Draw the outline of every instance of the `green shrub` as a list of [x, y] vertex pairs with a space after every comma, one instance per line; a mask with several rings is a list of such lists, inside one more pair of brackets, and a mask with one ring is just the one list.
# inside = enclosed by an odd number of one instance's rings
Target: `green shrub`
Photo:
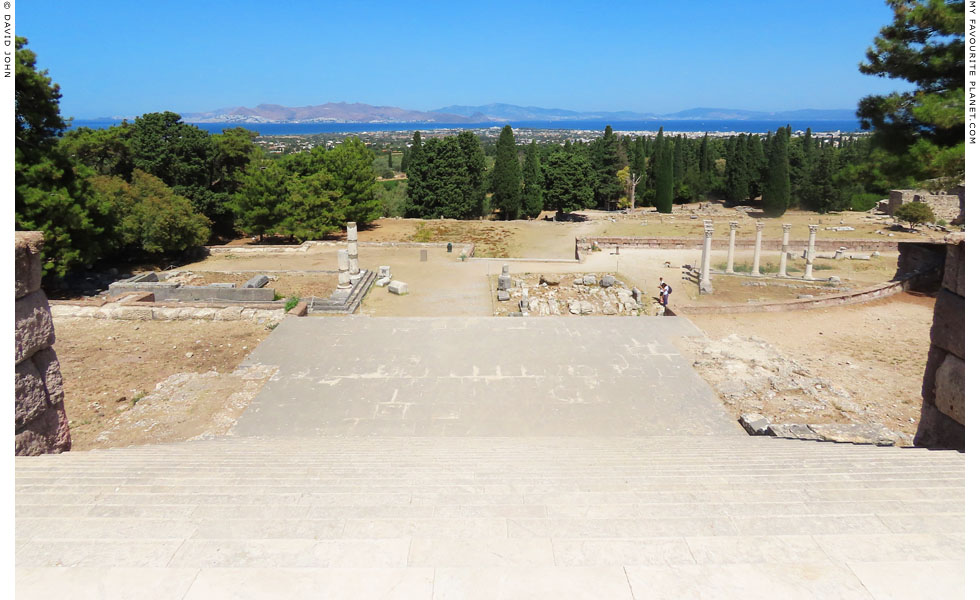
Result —
[[288, 312], [297, 306], [300, 300], [299, 296], [292, 295], [287, 301], [284, 306], [284, 312]]
[[883, 198], [878, 194], [868, 193], [852, 194], [850, 204], [851, 210], [855, 211], [864, 212], [870, 210]]
[[896, 209], [893, 216], [898, 220], [908, 222], [911, 228], [914, 229], [916, 225], [929, 222], [934, 222], [936, 218], [930, 206], [921, 202], [911, 202], [903, 204]]

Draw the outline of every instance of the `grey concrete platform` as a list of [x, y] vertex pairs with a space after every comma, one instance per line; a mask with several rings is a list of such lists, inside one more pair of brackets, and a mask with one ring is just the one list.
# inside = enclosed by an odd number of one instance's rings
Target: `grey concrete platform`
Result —
[[697, 334], [696, 328], [683, 318], [625, 318], [621, 317], [547, 318], [456, 317], [452, 318], [361, 318], [341, 319], [287, 318], [244, 363], [277, 366], [279, 371], [252, 402], [235, 429], [237, 435], [416, 435], [539, 436], [562, 435], [743, 435], [742, 429], [725, 414], [712, 391], [670, 342], [676, 336]]

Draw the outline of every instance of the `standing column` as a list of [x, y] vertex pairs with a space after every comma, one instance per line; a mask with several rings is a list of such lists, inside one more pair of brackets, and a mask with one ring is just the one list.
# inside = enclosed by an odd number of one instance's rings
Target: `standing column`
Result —
[[338, 266], [339, 270], [338, 281], [338, 289], [351, 289], [351, 281], [349, 269], [350, 264], [349, 261], [348, 252], [344, 250], [338, 250], [337, 254], [338, 258]]
[[361, 278], [361, 273], [358, 262], [357, 235], [357, 226], [356, 222], [347, 222], [347, 231], [349, 266], [350, 280], [357, 281]]
[[813, 279], [812, 271], [813, 267], [813, 260], [815, 249], [815, 239], [818, 225], [808, 225], [809, 229], [809, 235], [808, 246], [805, 269], [804, 279], [811, 280]]
[[725, 273], [734, 273], [734, 264], [735, 242], [736, 230], [738, 226], [738, 222], [730, 222], [730, 232], [727, 264]]
[[699, 282], [699, 289], [701, 293], [709, 294], [712, 293], [712, 287], [710, 281], [710, 249], [713, 232], [713, 225], [711, 220], [704, 220], [704, 242], [702, 256], [702, 261]]
[[754, 276], [761, 276], [760, 269], [760, 263], [762, 239], [763, 224], [761, 220], [756, 222], [756, 237], [754, 250], [753, 265], [751, 274]]
[[787, 257], [789, 241], [790, 224], [782, 224], [783, 234], [780, 261], [779, 272], [778, 277], [787, 277], [786, 269], [787, 267]]

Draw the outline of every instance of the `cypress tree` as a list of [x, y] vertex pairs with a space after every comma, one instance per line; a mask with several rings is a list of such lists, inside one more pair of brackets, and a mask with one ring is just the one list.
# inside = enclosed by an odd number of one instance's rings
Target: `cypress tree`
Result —
[[389, 144], [387, 155], [388, 168], [391, 169], [393, 168], [392, 151], [392, 150]]
[[465, 166], [468, 183], [468, 189], [466, 193], [468, 200], [464, 213], [466, 217], [475, 218], [487, 214], [488, 210], [486, 205], [485, 184], [485, 169], [486, 165], [485, 154], [479, 139], [474, 133], [467, 131], [459, 134], [457, 138]]
[[647, 200], [647, 204], [652, 205], [656, 205], [656, 195], [658, 174], [663, 160], [665, 142], [663, 132], [663, 127], [660, 127], [657, 135], [652, 143], [648, 161], [646, 191]]
[[494, 206], [500, 210], [501, 219], [514, 219], [520, 217], [521, 199], [521, 178], [520, 165], [513, 131], [510, 125], [506, 125], [501, 132], [497, 145], [496, 161], [494, 168], [492, 186]]
[[728, 200], [734, 203], [740, 203], [747, 199], [749, 194], [748, 167], [746, 153], [747, 140], [745, 134], [741, 134], [735, 138], [730, 139], [728, 156], [726, 158], [726, 193]]
[[618, 142], [611, 127], [607, 125], [605, 129], [603, 137], [595, 141], [592, 148], [592, 157], [593, 167], [597, 177], [596, 194], [597, 206], [608, 209], [615, 206], [622, 192], [622, 187], [616, 174], [622, 167], [618, 150]]
[[526, 153], [523, 169], [524, 186], [522, 200], [522, 213], [529, 218], [536, 218], [543, 208], [542, 174], [541, 165], [536, 142], [532, 141]]
[[746, 140], [747, 160], [748, 189], [749, 189], [748, 197], [753, 200], [761, 195], [764, 183], [766, 168], [766, 156], [761, 139], [755, 135], [749, 135]]
[[661, 151], [661, 155], [658, 164], [656, 184], [656, 207], [658, 212], [663, 213], [671, 213], [674, 196], [674, 183], [673, 179], [674, 167], [674, 157], [675, 149], [670, 141], [665, 140]]
[[770, 151], [768, 159], [768, 174], [762, 200], [764, 213], [768, 216], [775, 217], [783, 215], [788, 208], [790, 196], [789, 151], [789, 133], [787, 128], [780, 128], [772, 139], [770, 145]]

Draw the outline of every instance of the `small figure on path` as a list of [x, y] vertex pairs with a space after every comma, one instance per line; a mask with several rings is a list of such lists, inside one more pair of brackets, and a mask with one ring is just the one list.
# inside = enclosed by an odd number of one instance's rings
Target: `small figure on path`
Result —
[[665, 308], [668, 304], [669, 296], [672, 292], [672, 288], [665, 282], [661, 282], [660, 289], [660, 297], [661, 303]]

